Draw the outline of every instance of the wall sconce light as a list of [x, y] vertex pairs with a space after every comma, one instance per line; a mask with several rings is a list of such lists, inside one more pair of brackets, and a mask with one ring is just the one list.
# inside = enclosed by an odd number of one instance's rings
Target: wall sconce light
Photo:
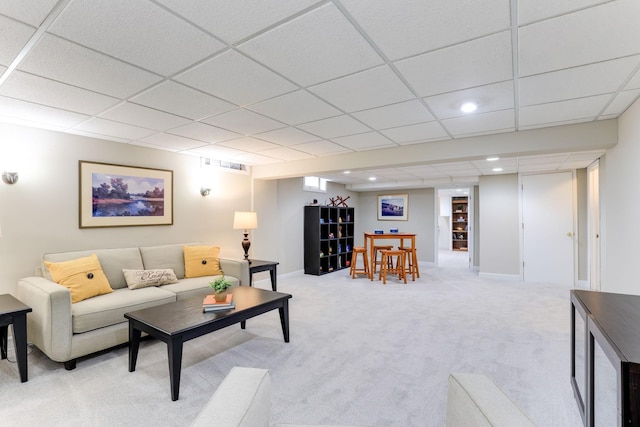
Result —
[[201, 187], [200, 192], [203, 197], [205, 197], [209, 195], [211, 191], [211, 188], [209, 188]]
[[242, 246], [244, 250], [244, 259], [250, 263], [249, 256], [248, 252], [250, 247], [250, 242], [248, 238], [248, 229], [258, 229], [257, 218], [257, 212], [235, 212], [234, 218], [233, 229], [244, 229], [244, 238], [242, 242]]
[[2, 173], [2, 179], [5, 183], [10, 184], [15, 184], [18, 180], [18, 173], [16, 172], [6, 172], [6, 171]]

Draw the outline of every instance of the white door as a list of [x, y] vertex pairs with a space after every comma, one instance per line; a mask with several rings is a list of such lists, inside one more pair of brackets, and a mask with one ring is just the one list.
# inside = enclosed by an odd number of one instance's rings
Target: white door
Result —
[[588, 236], [589, 270], [589, 277], [590, 289], [600, 291], [600, 212], [599, 189], [599, 161], [597, 160], [589, 166], [587, 170], [588, 176]]
[[573, 176], [572, 172], [562, 172], [547, 174], [522, 176], [521, 180], [522, 186], [523, 280], [533, 282], [543, 282], [574, 285], [574, 207]]

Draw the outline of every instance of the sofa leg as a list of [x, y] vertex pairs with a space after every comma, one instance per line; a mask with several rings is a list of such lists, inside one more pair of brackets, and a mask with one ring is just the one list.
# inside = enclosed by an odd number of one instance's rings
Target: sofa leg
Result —
[[65, 370], [69, 370], [67, 371], [73, 370], [77, 367], [76, 366], [77, 359], [73, 359], [65, 362], [64, 363]]

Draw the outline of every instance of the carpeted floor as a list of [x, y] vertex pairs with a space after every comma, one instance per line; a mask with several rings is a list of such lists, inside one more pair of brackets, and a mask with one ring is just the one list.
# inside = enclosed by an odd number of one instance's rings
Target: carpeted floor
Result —
[[[62, 365], [49, 360], [34, 348], [29, 355], [29, 382], [20, 384], [15, 363], [0, 361], [0, 423], [4, 426], [188, 426], [233, 365], [269, 368], [273, 381], [272, 421], [298, 423], [334, 423], [380, 426], [444, 426], [447, 377], [450, 372], [473, 372], [489, 374], [538, 426], [581, 426], [581, 420], [570, 384], [570, 332], [569, 289], [558, 285], [487, 280], [464, 268], [465, 262], [442, 253], [439, 268], [421, 267], [422, 278], [405, 285], [393, 279], [385, 286], [362, 277], [352, 281], [345, 269], [323, 276], [296, 275], [279, 278], [279, 290], [294, 295], [290, 303], [291, 343], [284, 343], [277, 311], [249, 320], [245, 331], [237, 325], [185, 343], [179, 401], [171, 402], [165, 344], [150, 339], [141, 345], [136, 372], [129, 374], [127, 348], [121, 348], [79, 361], [75, 371], [65, 371]], [[257, 286], [267, 288], [269, 283], [262, 281]]]

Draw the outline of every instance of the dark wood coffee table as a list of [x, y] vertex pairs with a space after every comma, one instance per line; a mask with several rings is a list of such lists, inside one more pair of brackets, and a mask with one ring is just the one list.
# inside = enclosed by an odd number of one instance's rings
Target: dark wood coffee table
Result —
[[181, 370], [182, 352], [184, 342], [237, 323], [241, 324], [243, 330], [247, 324], [245, 320], [278, 308], [285, 342], [289, 342], [289, 330], [288, 301], [292, 296], [287, 294], [244, 286], [240, 286], [229, 289], [233, 296], [235, 309], [216, 312], [203, 313], [202, 306], [203, 297], [198, 297], [131, 312], [124, 315], [129, 321], [129, 371], [134, 373], [136, 364], [140, 340], [142, 331], [168, 344], [167, 345], [172, 402], [178, 400]]

